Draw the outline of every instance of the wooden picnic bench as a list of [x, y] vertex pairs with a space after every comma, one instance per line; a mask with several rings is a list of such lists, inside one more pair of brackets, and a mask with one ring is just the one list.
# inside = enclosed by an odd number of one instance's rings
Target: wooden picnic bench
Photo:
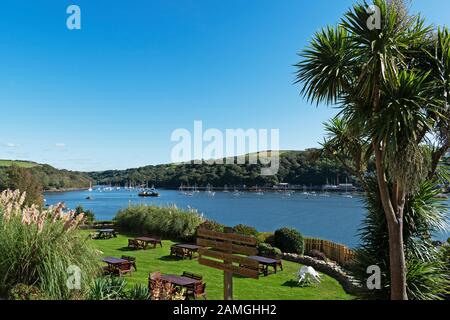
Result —
[[131, 274], [132, 270], [133, 262], [125, 259], [116, 258], [112, 257], [107, 257], [102, 259], [103, 262], [107, 263], [107, 267], [105, 268], [104, 269], [105, 273], [110, 274], [121, 276], [127, 274]]
[[275, 275], [277, 272], [277, 267], [280, 266], [280, 269], [283, 270], [282, 262], [281, 259], [276, 259], [267, 257], [257, 256], [248, 256], [247, 258], [257, 261], [259, 264], [259, 269], [260, 273], [264, 274], [264, 276], [268, 276], [269, 272], [269, 267], [272, 267], [274, 270]]
[[[176, 288], [181, 289], [185, 289], [186, 298], [191, 298], [196, 299], [200, 297], [206, 298], [206, 284], [201, 281], [201, 276], [186, 272], [181, 276], [170, 274], [163, 274], [159, 275], [161, 281], [172, 284]], [[154, 287], [156, 279], [152, 279], [152, 275], [149, 275], [149, 288], [151, 291]]]
[[[159, 244], [162, 248], [162, 243], [161, 239], [156, 237], [150, 236], [141, 236], [143, 237], [138, 237], [134, 239], [135, 241], [135, 247], [136, 245], [138, 249], [141, 248], [145, 250], [147, 249], [149, 244], [153, 246], [154, 249]], [[130, 247], [130, 242], [129, 245]]]
[[96, 231], [96, 235], [92, 238], [97, 239], [109, 239], [113, 237], [117, 237], [117, 233], [118, 234], [114, 229], [100, 229]]
[[183, 259], [188, 258], [192, 260], [198, 252], [198, 251], [201, 247], [197, 245], [189, 244], [176, 244], [171, 246], [171, 251], [170, 255], [178, 257]]

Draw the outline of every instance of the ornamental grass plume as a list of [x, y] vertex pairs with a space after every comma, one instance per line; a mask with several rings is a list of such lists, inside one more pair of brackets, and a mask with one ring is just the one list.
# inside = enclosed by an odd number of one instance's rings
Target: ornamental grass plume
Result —
[[[98, 255], [90, 245], [87, 237], [77, 229], [83, 220], [83, 214], [76, 216], [73, 211], [65, 211], [62, 203], [42, 210], [35, 205], [28, 206], [24, 205], [26, 194], [19, 191], [5, 190], [0, 195], [0, 257], [0, 297], [6, 297], [12, 288], [18, 284], [34, 286], [51, 299], [69, 299], [87, 292], [99, 269], [98, 260]], [[80, 272], [81, 283], [74, 288], [67, 285], [72, 275], [68, 270], [75, 265]]]
[[169, 282], [163, 281], [160, 272], [155, 272], [150, 275], [150, 299], [153, 300], [184, 300], [186, 299], [184, 291], [179, 291]]

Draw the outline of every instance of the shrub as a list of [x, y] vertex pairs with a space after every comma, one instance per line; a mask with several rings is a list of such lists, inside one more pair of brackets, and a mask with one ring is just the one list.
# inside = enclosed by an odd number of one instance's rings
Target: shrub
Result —
[[258, 255], [262, 256], [278, 258], [281, 256], [281, 250], [275, 247], [273, 247], [269, 244], [265, 243], [259, 243], [257, 247], [258, 251]]
[[[97, 253], [90, 247], [88, 238], [81, 234], [77, 229], [84, 215], [74, 218], [74, 212], [63, 212], [62, 205], [41, 210], [34, 206], [24, 206], [25, 195], [17, 191], [13, 192], [8, 190], [2, 193], [0, 199], [0, 296], [6, 296], [18, 283], [36, 288], [50, 299], [70, 299], [88, 291], [88, 288], [99, 269]], [[80, 269], [82, 276], [81, 286], [80, 290], [71, 290], [67, 285], [70, 266], [75, 266]]]
[[270, 244], [270, 245], [275, 246], [275, 242], [274, 233], [272, 232], [260, 232], [257, 237], [259, 242]]
[[[403, 232], [404, 236], [405, 256], [407, 267], [406, 277], [408, 298], [412, 300], [433, 300], [440, 299], [450, 285], [448, 273], [438, 252], [430, 240], [430, 235], [442, 230], [446, 223], [447, 208], [441, 199], [435, 198], [440, 190], [434, 182], [424, 182], [417, 191], [407, 197], [405, 206]], [[378, 265], [381, 270], [381, 290], [368, 290], [361, 292], [361, 297], [367, 299], [390, 299], [389, 241], [387, 224], [381, 200], [379, 194], [377, 182], [373, 179], [367, 179], [368, 191], [364, 200], [367, 212], [360, 231], [361, 245], [356, 252], [356, 257], [350, 271], [355, 278], [363, 284], [367, 279], [367, 265]]]
[[234, 232], [242, 235], [249, 236], [257, 237], [258, 235], [258, 231], [253, 227], [242, 224], [239, 224], [235, 226], [234, 225], [233, 230]]
[[89, 294], [89, 300], [122, 300], [126, 298], [126, 293], [125, 291], [126, 283], [125, 279], [117, 277], [110, 276], [106, 277], [99, 278], [94, 281]]
[[274, 236], [274, 240], [276, 248], [277, 247], [282, 251], [288, 253], [304, 254], [304, 240], [301, 234], [297, 230], [289, 228], [281, 228], [283, 229], [276, 230]]
[[308, 255], [312, 257], [323, 261], [327, 261], [328, 260], [326, 256], [323, 252], [322, 252], [318, 250], [314, 249], [310, 251], [309, 250]]
[[145, 285], [139, 284], [135, 284], [128, 294], [128, 299], [131, 300], [149, 300], [150, 298], [150, 292], [147, 286]]
[[206, 221], [202, 223], [199, 227], [207, 230], [218, 232], [224, 232], [225, 225], [224, 227], [224, 225], [212, 220], [206, 220]]
[[75, 210], [75, 217], [76, 217], [81, 214], [85, 215], [84, 216], [84, 223], [91, 225], [94, 223], [95, 219], [95, 214], [90, 210], [86, 210], [80, 205], [81, 206], [77, 206]]
[[141, 206], [132, 206], [118, 212], [115, 218], [115, 222], [117, 227], [122, 230], [135, 233], [147, 233], [174, 238], [182, 240], [192, 240], [199, 225], [204, 222], [204, 218], [194, 210], [182, 210], [174, 206], [161, 207], [140, 205]]
[[8, 297], [9, 300], [45, 300], [49, 298], [43, 293], [37, 287], [29, 285], [21, 284], [16, 284], [10, 291]]

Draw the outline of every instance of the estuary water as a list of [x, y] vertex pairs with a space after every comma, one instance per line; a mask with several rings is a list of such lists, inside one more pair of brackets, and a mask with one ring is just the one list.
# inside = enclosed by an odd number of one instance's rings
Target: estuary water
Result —
[[[114, 189], [107, 191], [97, 189], [91, 192], [87, 191], [78, 191], [51, 193], [45, 195], [47, 205], [52, 205], [63, 201], [69, 209], [74, 209], [78, 204], [94, 212], [97, 220], [111, 220], [119, 210], [125, 208], [131, 204], [175, 205], [181, 208], [195, 208], [207, 218], [231, 226], [241, 223], [256, 227], [258, 231], [272, 231], [286, 226], [298, 229], [303, 235], [325, 239], [344, 244], [350, 247], [357, 247], [359, 242], [358, 231], [365, 214], [363, 198], [357, 195], [351, 197], [338, 194], [304, 194], [299, 192], [288, 195], [284, 193], [267, 192], [261, 195], [249, 192], [243, 193], [238, 196], [233, 193], [216, 192], [213, 197], [204, 192], [199, 192], [190, 197], [175, 190], [158, 190], [160, 197], [156, 198], [139, 198], [137, 190]], [[450, 233], [435, 236], [441, 240], [448, 238]], [[91, 200], [86, 199], [89, 195]]]

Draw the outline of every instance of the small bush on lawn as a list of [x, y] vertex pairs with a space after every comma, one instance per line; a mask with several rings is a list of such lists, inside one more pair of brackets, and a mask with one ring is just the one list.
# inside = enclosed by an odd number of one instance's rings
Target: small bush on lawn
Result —
[[258, 236], [258, 231], [253, 227], [242, 224], [240, 224], [233, 227], [233, 230], [235, 233], [247, 236], [251, 236], [256, 237]]
[[281, 251], [281, 250], [275, 247], [273, 247], [269, 244], [265, 243], [259, 243], [257, 248], [258, 250], [258, 255], [261, 256], [277, 258], [280, 258], [282, 252]]
[[198, 226], [204, 222], [204, 218], [194, 210], [182, 210], [173, 205], [165, 207], [151, 206], [139, 205], [141, 206], [132, 206], [118, 212], [115, 218], [116, 226], [121, 230], [135, 233], [152, 234], [189, 241], [193, 239]]
[[301, 234], [297, 230], [289, 228], [281, 228], [283, 229], [276, 230], [274, 236], [274, 240], [276, 248], [277, 247], [282, 251], [288, 253], [294, 253], [303, 255], [304, 251], [304, 240]]
[[[62, 206], [52, 207], [42, 210], [33, 205], [29, 207], [24, 205], [25, 195], [17, 191], [13, 192], [6, 189], [0, 196], [0, 296], [14, 295], [12, 296], [35, 298], [34, 288], [29, 287], [30, 291], [25, 290], [26, 286], [31, 286], [37, 289], [49, 299], [71, 299], [81, 296], [88, 291], [90, 285], [99, 269], [98, 256], [90, 245], [87, 237], [79, 232], [78, 228], [83, 218], [82, 214], [74, 218], [74, 212], [64, 212]], [[71, 266], [75, 266], [82, 273], [81, 290], [71, 290], [67, 284]], [[23, 285], [14, 289], [17, 284]]]

